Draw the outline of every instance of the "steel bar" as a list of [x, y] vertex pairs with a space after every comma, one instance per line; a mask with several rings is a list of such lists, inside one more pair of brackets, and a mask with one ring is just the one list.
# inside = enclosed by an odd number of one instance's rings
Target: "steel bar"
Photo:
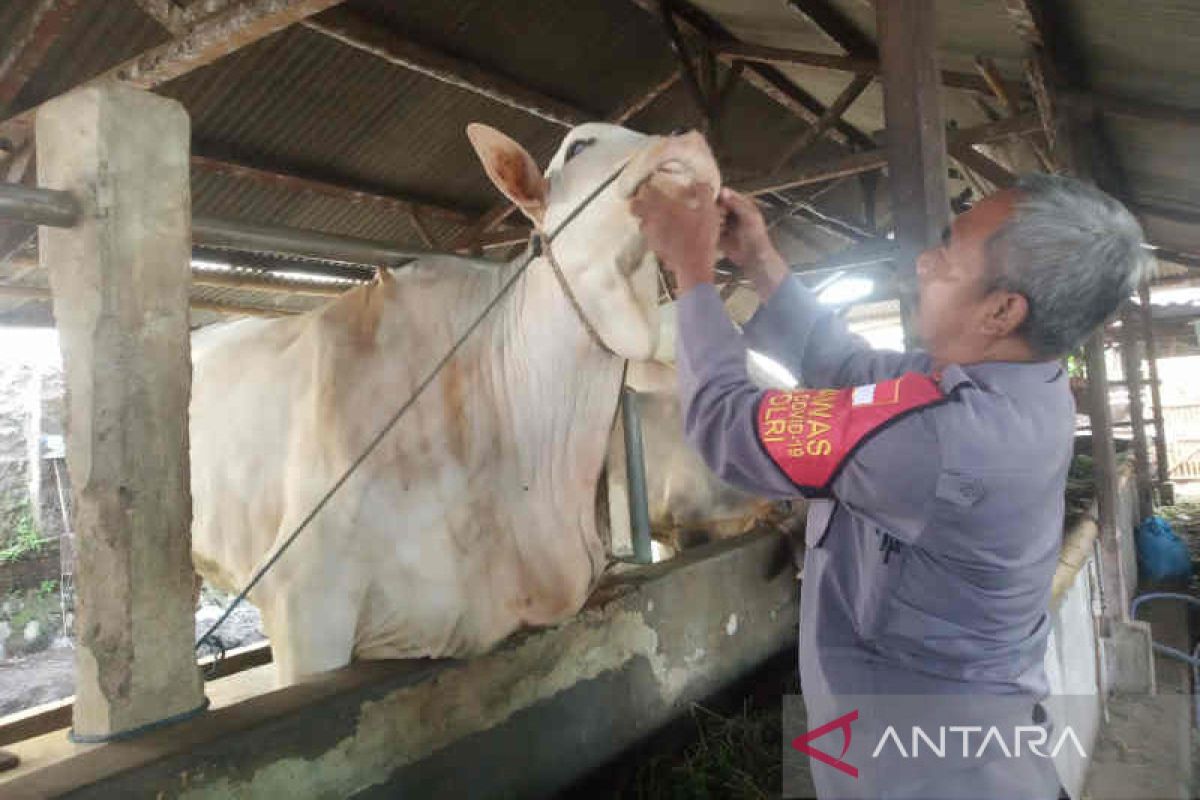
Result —
[[9, 183], [0, 183], [0, 219], [25, 223], [55, 227], [72, 227], [79, 218], [80, 211], [78, 203], [69, 193]]
[[645, 564], [652, 563], [651, 535], [643, 442], [638, 393], [628, 387], [622, 389], [621, 409], [623, 425], [633, 550], [635, 562]]
[[261, 225], [204, 216], [195, 216], [192, 223], [193, 244], [210, 247], [260, 253], [280, 253], [324, 260], [374, 266], [395, 267], [430, 254], [428, 250], [395, 246], [385, 242], [280, 226]]
[[[293, 309], [230, 303], [193, 298], [189, 301], [191, 308], [222, 313], [241, 314], [253, 316], [266, 316], [270, 317], [290, 315], [302, 313]], [[0, 285], [0, 298], [48, 301], [53, 300], [51, 291], [46, 288], [4, 285]]]
[[225, 273], [193, 270], [192, 279], [193, 285], [290, 295], [302, 295], [328, 298], [338, 296], [364, 281], [325, 282], [274, 278], [268, 273], [260, 275], [251, 275], [243, 273]]

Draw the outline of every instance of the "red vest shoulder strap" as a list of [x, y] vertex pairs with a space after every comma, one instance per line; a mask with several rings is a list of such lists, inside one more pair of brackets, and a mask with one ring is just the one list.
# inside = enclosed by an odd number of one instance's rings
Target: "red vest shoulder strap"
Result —
[[806, 496], [827, 494], [841, 467], [869, 437], [905, 414], [944, 401], [945, 397], [934, 378], [916, 373], [906, 373], [900, 377], [873, 384], [844, 389], [768, 390], [762, 395], [756, 416], [756, 428], [759, 441], [770, 458]]

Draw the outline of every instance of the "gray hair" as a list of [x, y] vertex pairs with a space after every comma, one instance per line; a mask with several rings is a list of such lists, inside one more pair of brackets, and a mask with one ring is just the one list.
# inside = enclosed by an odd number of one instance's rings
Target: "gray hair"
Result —
[[1031, 174], [1020, 177], [1014, 188], [1019, 192], [1012, 217], [987, 241], [988, 262], [994, 276], [993, 288], [1023, 294], [1029, 305], [1028, 316], [1019, 331], [1040, 358], [1060, 357], [1074, 349], [1128, 297], [1140, 281], [1148, 263], [1141, 226], [1123, 205], [1092, 185], [1061, 175]]

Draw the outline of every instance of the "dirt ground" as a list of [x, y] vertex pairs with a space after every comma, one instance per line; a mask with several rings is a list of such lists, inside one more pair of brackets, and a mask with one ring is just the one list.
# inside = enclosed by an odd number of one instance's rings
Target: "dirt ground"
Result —
[[21, 657], [0, 662], [0, 717], [34, 706], [71, 696], [74, 692], [74, 649], [68, 646], [59, 646]]
[[[49, 649], [0, 661], [0, 716], [74, 695], [74, 648], [61, 639]], [[250, 644], [264, 639], [261, 618], [257, 609], [247, 604], [238, 608], [220, 631], [222, 644], [229, 649]], [[215, 604], [214, 597], [226, 598], [213, 592], [206, 592], [202, 604], [196, 615], [196, 637], [204, 633], [220, 614], [220, 606]]]

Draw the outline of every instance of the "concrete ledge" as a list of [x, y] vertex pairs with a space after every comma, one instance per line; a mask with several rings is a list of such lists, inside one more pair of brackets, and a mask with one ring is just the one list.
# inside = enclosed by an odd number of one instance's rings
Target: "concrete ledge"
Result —
[[288, 797], [453, 795], [469, 784], [472, 797], [511, 797], [550, 793], [604, 763], [727, 683], [743, 676], [774, 654], [796, 643], [798, 587], [787, 544], [775, 533], [758, 533], [703, 547], [672, 560], [617, 576], [598, 589], [585, 611], [557, 628], [519, 635], [488, 655], [462, 662], [367, 662], [224, 708], [142, 740], [75, 750], [76, 755], [0, 784], [3, 796], [142, 797]]

